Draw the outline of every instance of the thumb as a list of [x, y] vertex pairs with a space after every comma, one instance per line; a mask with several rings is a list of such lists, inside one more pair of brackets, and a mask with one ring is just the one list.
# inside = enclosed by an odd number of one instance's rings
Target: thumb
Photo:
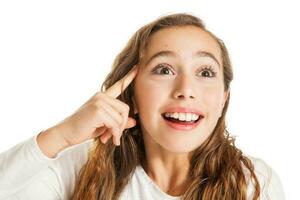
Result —
[[136, 124], [136, 120], [130, 117], [128, 117], [127, 124], [126, 122], [125, 129], [126, 129], [134, 127]]

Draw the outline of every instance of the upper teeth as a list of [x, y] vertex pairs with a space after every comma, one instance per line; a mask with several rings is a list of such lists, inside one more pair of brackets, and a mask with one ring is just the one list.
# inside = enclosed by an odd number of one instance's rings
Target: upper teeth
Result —
[[199, 115], [192, 113], [178, 113], [174, 112], [176, 113], [165, 113], [163, 114], [167, 117], [169, 117], [181, 120], [182, 121], [193, 121], [198, 119], [199, 117]]

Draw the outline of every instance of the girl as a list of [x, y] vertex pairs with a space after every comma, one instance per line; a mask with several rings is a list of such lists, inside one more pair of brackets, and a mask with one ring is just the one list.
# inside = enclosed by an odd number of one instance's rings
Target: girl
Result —
[[54, 126], [47, 129], [28, 140], [1, 154], [0, 190], [2, 199], [80, 199], [105, 200], [128, 199], [132, 200], [165, 199], [182, 199], [186, 200], [211, 199], [240, 200], [251, 199], [284, 199], [281, 183], [275, 171], [262, 160], [254, 157], [244, 155], [235, 145], [234, 140], [226, 130], [225, 118], [230, 96], [230, 84], [233, 77], [231, 64], [227, 50], [223, 42], [206, 29], [202, 21], [195, 16], [183, 13], [164, 16], [144, 26], [137, 31], [114, 61], [112, 71], [107, 77], [101, 89], [73, 114]]

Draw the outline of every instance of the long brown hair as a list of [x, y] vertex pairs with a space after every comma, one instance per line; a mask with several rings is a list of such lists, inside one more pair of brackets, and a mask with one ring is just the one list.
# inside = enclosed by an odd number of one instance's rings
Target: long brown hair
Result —
[[[181, 199], [188, 200], [210, 199], [243, 200], [247, 200], [247, 182], [245, 170], [249, 172], [250, 178], [254, 184], [254, 190], [253, 199], [258, 199], [260, 192], [260, 188], [258, 180], [254, 172], [254, 167], [250, 159], [243, 155], [242, 151], [235, 146], [235, 138], [231, 137], [226, 129], [225, 119], [230, 97], [230, 92], [221, 115], [212, 133], [193, 153], [191, 157], [187, 188], [181, 196]], [[145, 158], [145, 152], [142, 134], [140, 126], [139, 116], [134, 114], [133, 108], [133, 86], [132, 84], [117, 98], [130, 106], [130, 110], [129, 115], [137, 120], [137, 126], [126, 130], [122, 134], [120, 146], [115, 146], [110, 139], [106, 144], [102, 143], [99, 138], [95, 138], [93, 147], [89, 153], [89, 158], [86, 164], [81, 169], [72, 199], [75, 200], [115, 200], [119, 198], [122, 191], [131, 178], [138, 164], [139, 166]], [[228, 53], [223, 41], [206, 29], [204, 24], [201, 19], [190, 14], [184, 13], [179, 13], [160, 17], [154, 21], [145, 25], [135, 32], [122, 51], [118, 54], [113, 63], [112, 70], [106, 78], [100, 90], [104, 91], [127, 74], [133, 66], [139, 63], [143, 55], [143, 52], [151, 35], [159, 30], [175, 26], [185, 26], [190, 25], [198, 27], [206, 31], [215, 39], [221, 49], [222, 63], [224, 75], [224, 85], [225, 91], [229, 91], [231, 82], [233, 78], [232, 68]]]

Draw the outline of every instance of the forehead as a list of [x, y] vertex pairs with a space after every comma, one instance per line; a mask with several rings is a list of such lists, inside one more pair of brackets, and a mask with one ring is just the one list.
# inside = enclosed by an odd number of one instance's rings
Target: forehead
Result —
[[148, 43], [145, 49], [143, 58], [143, 62], [146, 63], [151, 56], [158, 52], [167, 50], [168, 51], [172, 51], [179, 55], [183, 57], [193, 55], [197, 52], [201, 51], [210, 53], [216, 58], [219, 63], [221, 63], [221, 54], [219, 46], [215, 39], [208, 33], [202, 29], [198, 27], [192, 26], [185, 26], [181, 27], [175, 27], [167, 28], [160, 30], [152, 35], [149, 39]]

